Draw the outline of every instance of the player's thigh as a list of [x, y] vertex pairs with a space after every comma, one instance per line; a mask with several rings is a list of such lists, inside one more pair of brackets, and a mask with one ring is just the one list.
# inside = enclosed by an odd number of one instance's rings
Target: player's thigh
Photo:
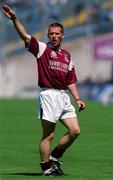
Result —
[[74, 117], [60, 120], [62, 121], [60, 122], [70, 131], [72, 131], [78, 134], [80, 133], [80, 126], [79, 125], [77, 116]]
[[49, 135], [52, 139], [54, 137], [55, 131], [56, 123], [53, 123], [46, 120], [41, 119], [42, 130], [43, 134], [43, 138], [49, 137]]

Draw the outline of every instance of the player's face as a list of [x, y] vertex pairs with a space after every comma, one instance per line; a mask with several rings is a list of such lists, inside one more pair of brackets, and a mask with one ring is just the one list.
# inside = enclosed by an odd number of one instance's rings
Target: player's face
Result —
[[60, 27], [50, 27], [48, 34], [48, 36], [49, 40], [53, 47], [58, 48], [60, 46], [61, 42], [64, 37], [64, 32], [63, 34]]

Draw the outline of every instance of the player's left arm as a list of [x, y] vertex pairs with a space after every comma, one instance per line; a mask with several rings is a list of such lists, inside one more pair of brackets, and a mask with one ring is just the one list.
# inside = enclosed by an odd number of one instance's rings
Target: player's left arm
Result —
[[69, 84], [68, 87], [68, 88], [70, 92], [74, 98], [79, 108], [79, 111], [83, 110], [84, 108], [85, 110], [85, 102], [82, 100], [81, 99], [78, 92], [77, 87], [75, 83], [71, 83], [73, 84]]
[[72, 59], [69, 64], [69, 66], [67, 75], [67, 79], [66, 83], [67, 81], [67, 86], [70, 92], [74, 98], [79, 108], [79, 111], [83, 110], [84, 108], [85, 110], [85, 105], [84, 101], [82, 101], [79, 95], [77, 88], [76, 81], [77, 83], [77, 78], [73, 62], [72, 63]]

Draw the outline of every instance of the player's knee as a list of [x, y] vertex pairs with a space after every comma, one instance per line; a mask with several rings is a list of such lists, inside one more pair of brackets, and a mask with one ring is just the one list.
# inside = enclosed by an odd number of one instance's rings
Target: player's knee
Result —
[[80, 127], [79, 127], [72, 129], [70, 132], [70, 133], [72, 137], [76, 137], [76, 136], [80, 135]]
[[52, 133], [43, 135], [42, 140], [47, 140], [52, 141], [54, 139], [55, 135], [55, 133], [53, 131]]
[[46, 138], [51, 141], [52, 140], [54, 139], [55, 135], [55, 133], [52, 133]]

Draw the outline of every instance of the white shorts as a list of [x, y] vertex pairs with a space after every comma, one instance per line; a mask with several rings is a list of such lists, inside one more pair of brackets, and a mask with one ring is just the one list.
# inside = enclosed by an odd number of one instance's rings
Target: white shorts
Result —
[[69, 95], [63, 90], [51, 89], [44, 89], [46, 90], [42, 90], [39, 97], [39, 108], [38, 112], [39, 116], [39, 119], [43, 119], [48, 121], [56, 123], [57, 120], [62, 119], [70, 118], [78, 116], [76, 114], [76, 112], [74, 107], [71, 103]]

